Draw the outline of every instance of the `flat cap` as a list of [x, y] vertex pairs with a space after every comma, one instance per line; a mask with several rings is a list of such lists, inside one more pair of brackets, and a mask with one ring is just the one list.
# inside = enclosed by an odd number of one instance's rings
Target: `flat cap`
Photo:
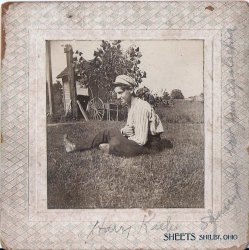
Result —
[[136, 82], [135, 81], [132, 77], [125, 75], [119, 75], [118, 77], [117, 75], [115, 82], [114, 81], [113, 85], [120, 85], [118, 84], [126, 85], [130, 86], [134, 88], [136, 86]]

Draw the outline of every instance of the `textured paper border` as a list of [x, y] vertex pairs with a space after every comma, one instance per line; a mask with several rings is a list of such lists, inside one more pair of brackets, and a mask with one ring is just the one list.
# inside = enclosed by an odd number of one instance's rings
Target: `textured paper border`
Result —
[[[11, 4], [6, 12], [4, 19], [6, 45], [3, 62], [2, 79], [3, 83], [2, 94], [2, 121], [4, 144], [3, 143], [1, 178], [2, 188], [1, 192], [2, 206], [1, 237], [9, 246], [15, 249], [59, 249], [63, 248], [72, 249], [134, 249], [138, 248], [149, 249], [182, 248], [212, 249], [239, 246], [241, 250], [247, 241], [248, 219], [246, 215], [248, 210], [248, 155], [246, 149], [248, 142], [248, 35], [248, 5], [244, 2], [113, 2], [87, 2], [83, 3], [75, 2], [52, 3], [29, 3]], [[115, 222], [116, 226], [133, 227], [128, 238], [126, 232], [100, 234], [96, 232], [88, 237], [89, 233], [94, 226], [94, 222], [66, 221], [43, 221], [37, 222], [28, 220], [28, 131], [28, 81], [29, 77], [28, 60], [29, 33], [30, 29], [69, 30], [125, 30], [129, 32], [134, 29], [143, 30], [209, 30], [217, 30], [221, 32], [222, 39], [221, 48], [222, 62], [221, 66], [222, 90], [222, 197], [222, 208], [216, 212], [210, 211], [215, 220], [204, 229], [200, 228], [200, 221], [178, 223], [178, 231], [193, 231], [197, 233], [211, 233], [216, 222], [219, 234], [236, 232], [240, 237], [237, 241], [173, 242], [166, 243], [162, 241], [162, 235], [167, 229], [161, 230], [154, 227], [155, 223], [154, 219], [144, 226], [143, 220], [134, 224], [123, 222]], [[174, 217], [166, 217], [164, 222], [173, 221]], [[144, 211], [150, 219], [151, 211]], [[170, 230], [174, 230], [175, 222]], [[111, 225], [106, 221], [106, 226]]]

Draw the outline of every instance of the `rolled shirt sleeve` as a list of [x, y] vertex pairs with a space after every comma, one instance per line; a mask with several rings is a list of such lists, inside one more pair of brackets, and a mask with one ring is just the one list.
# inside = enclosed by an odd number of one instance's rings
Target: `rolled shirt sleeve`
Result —
[[128, 110], [128, 116], [127, 121], [125, 127], [121, 128], [120, 132], [121, 132], [122, 135], [125, 136], [123, 132], [123, 130], [127, 127], [131, 125], [129, 124], [133, 122], [131, 120], [131, 116], [130, 112], [131, 112], [129, 108]]
[[134, 130], [135, 134], [127, 139], [132, 140], [142, 146], [145, 145], [148, 139], [149, 125], [149, 110], [145, 107], [140, 107], [134, 116]]

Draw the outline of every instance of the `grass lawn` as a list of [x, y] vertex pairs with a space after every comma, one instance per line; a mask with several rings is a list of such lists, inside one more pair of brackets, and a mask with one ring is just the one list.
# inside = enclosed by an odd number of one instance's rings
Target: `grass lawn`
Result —
[[156, 110], [162, 120], [165, 132], [162, 137], [171, 140], [174, 145], [172, 149], [166, 149], [159, 153], [152, 155], [146, 155], [129, 158], [116, 157], [104, 154], [98, 150], [94, 150], [67, 154], [64, 149], [62, 141], [63, 136], [66, 132], [72, 140], [81, 141], [91, 133], [95, 133], [105, 128], [121, 128], [126, 123], [122, 122], [93, 121], [81, 123], [51, 126], [47, 126], [48, 171], [48, 208], [66, 209], [89, 208], [197, 208], [204, 207], [204, 144], [203, 103], [197, 102], [182, 101], [176, 103], [174, 107], [169, 108], [161, 107]]

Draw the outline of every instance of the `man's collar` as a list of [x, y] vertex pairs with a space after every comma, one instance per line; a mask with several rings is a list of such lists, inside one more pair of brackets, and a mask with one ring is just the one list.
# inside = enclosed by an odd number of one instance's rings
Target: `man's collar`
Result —
[[134, 97], [134, 95], [131, 100], [131, 106], [132, 106], [136, 103], [139, 98], [138, 97]]

